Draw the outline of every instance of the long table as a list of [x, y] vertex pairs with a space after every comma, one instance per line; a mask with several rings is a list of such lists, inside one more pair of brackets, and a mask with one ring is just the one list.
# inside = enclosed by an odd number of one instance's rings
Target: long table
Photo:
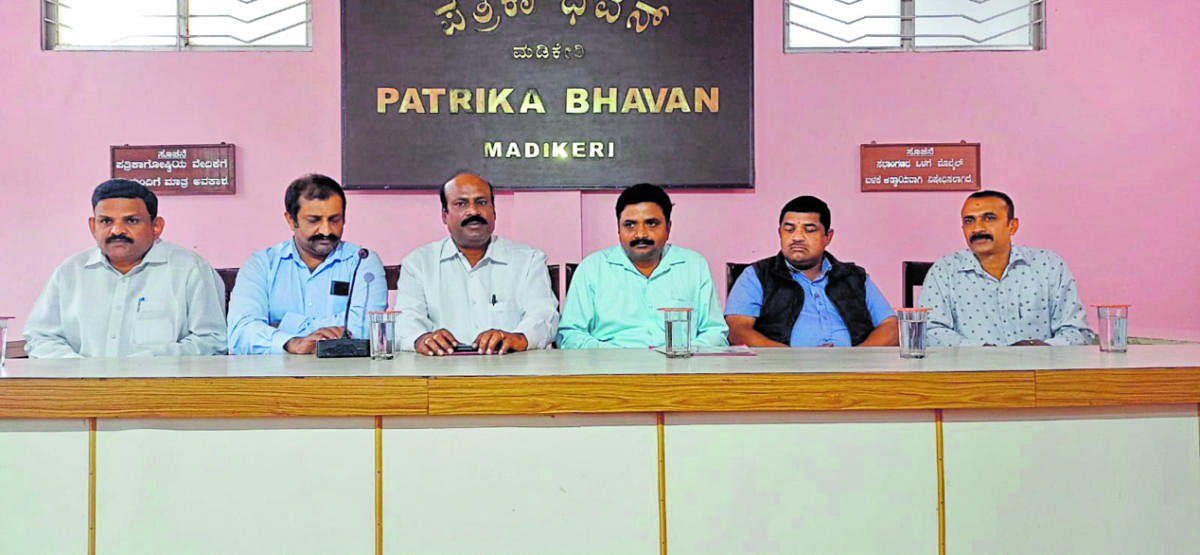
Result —
[[366, 552], [544, 553], [914, 552], [1188, 552], [1200, 543], [1200, 345], [1131, 346], [1126, 354], [1100, 353], [1095, 347], [933, 348], [926, 359], [900, 360], [895, 349], [755, 349], [757, 356], [668, 359], [650, 350], [539, 351], [501, 356], [427, 358], [405, 353], [390, 361], [289, 356], [58, 360], [10, 360], [0, 374], [0, 552], [187, 553], [355, 553]]

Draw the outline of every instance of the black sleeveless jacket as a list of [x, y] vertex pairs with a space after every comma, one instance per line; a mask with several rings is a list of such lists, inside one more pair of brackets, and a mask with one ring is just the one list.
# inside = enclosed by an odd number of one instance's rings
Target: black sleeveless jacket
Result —
[[[755, 330], [772, 340], [785, 344], [789, 344], [793, 328], [803, 308], [804, 298], [802, 287], [795, 281], [782, 252], [774, 256], [757, 261], [752, 265], [762, 286], [763, 295], [760, 313], [753, 326]], [[827, 273], [826, 294], [841, 316], [850, 336], [852, 345], [857, 345], [863, 342], [875, 328], [866, 303], [866, 270], [852, 263], [841, 263], [830, 252], [824, 252], [831, 265]]]

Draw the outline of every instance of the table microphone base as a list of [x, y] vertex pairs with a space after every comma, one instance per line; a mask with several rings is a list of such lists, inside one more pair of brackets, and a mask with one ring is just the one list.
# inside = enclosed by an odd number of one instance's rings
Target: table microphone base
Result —
[[365, 339], [356, 339], [345, 337], [342, 338], [319, 340], [316, 345], [316, 356], [319, 358], [335, 358], [358, 357], [365, 357], [369, 356], [369, 341]]

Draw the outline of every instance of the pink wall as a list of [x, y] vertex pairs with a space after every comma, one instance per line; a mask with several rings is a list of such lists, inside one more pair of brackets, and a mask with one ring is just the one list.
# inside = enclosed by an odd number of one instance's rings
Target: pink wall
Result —
[[[702, 251], [721, 283], [724, 262], [767, 256], [777, 248], [774, 227], [779, 207], [790, 197], [808, 192], [825, 198], [834, 209], [835, 254], [866, 266], [893, 304], [900, 303], [900, 260], [931, 259], [964, 245], [956, 225], [961, 193], [857, 193], [857, 145], [864, 142], [981, 141], [984, 184], [1013, 194], [1022, 223], [1017, 242], [1054, 249], [1065, 257], [1078, 278], [1083, 302], [1133, 302], [1133, 335], [1200, 339], [1200, 263], [1195, 255], [1200, 219], [1189, 216], [1198, 180], [1187, 153], [1199, 150], [1200, 46], [1193, 38], [1200, 19], [1193, 0], [1165, 0], [1135, 14], [1127, 1], [1060, 0], [1050, 3], [1047, 51], [986, 53], [782, 54], [782, 1], [759, 0], [756, 7], [756, 191], [677, 194], [673, 242]], [[314, 4], [313, 52], [150, 53], [40, 52], [37, 2], [0, 2], [0, 148], [4, 187], [0, 290], [0, 312], [15, 315], [19, 331], [46, 277], [63, 258], [88, 246], [89, 190], [107, 176], [108, 145], [231, 141], [238, 145], [239, 194], [230, 198], [166, 197], [160, 210], [168, 222], [164, 238], [194, 248], [218, 267], [239, 265], [252, 251], [287, 237], [280, 203], [285, 183], [306, 170], [339, 175], [339, 25], [336, 1], [318, 0]], [[498, 200], [500, 234], [541, 246], [558, 263], [615, 243], [614, 193], [505, 193]], [[443, 235], [436, 194], [353, 194], [349, 203], [347, 238], [380, 251], [386, 263], [397, 263], [410, 248]]]

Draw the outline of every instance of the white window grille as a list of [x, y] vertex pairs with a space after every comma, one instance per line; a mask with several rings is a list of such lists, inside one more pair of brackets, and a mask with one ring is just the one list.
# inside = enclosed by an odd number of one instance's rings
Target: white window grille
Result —
[[825, 51], [992, 50], [1038, 50], [1044, 48], [1045, 0], [784, 0], [785, 52]]
[[311, 48], [311, 0], [42, 0], [43, 49], [52, 50], [306, 50]]

